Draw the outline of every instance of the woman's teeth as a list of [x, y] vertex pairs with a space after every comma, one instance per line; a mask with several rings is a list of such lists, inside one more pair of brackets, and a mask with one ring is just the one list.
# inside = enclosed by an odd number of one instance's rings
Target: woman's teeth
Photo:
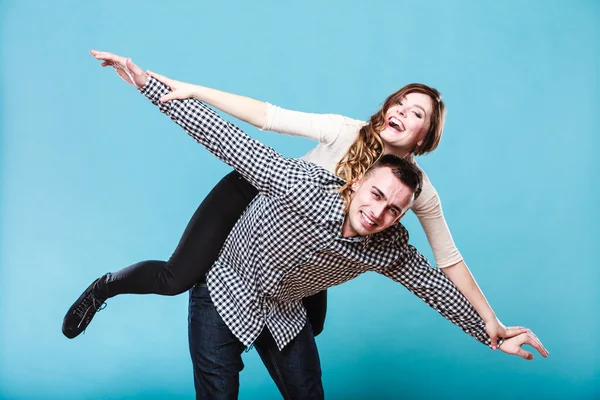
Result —
[[405, 129], [403, 124], [401, 121], [394, 117], [392, 117], [389, 122], [389, 124], [392, 128], [401, 132], [403, 132]]

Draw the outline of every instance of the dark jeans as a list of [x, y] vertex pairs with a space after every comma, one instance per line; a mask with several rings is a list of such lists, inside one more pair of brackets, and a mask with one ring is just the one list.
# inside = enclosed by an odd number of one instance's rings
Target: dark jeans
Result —
[[[168, 262], [160, 261], [143, 261], [120, 270], [109, 276], [105, 290], [108, 298], [121, 294], [150, 294], [173, 295], [181, 294], [203, 279], [210, 268], [214, 263], [229, 233], [243, 212], [257, 194], [257, 190], [247, 181], [234, 171], [225, 176], [212, 190], [200, 205], [189, 222], [174, 252]], [[303, 300], [316, 336], [322, 331], [326, 312], [326, 292], [324, 291]]]
[[[210, 297], [206, 283], [196, 286], [190, 290], [189, 311], [189, 338], [190, 352], [194, 368], [194, 381], [197, 399], [237, 399], [239, 390], [239, 373], [244, 367], [241, 355], [245, 347], [231, 332], [219, 315]], [[284, 399], [299, 399], [303, 400], [324, 398], [319, 357], [310, 322], [309, 321], [295, 338], [280, 351], [266, 327], [253, 344]]]

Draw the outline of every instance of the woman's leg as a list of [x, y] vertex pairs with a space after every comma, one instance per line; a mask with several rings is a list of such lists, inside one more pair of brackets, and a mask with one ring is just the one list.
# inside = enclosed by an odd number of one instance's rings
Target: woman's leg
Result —
[[235, 171], [226, 176], [217, 184], [200, 205], [192, 217], [185, 230], [177, 247], [168, 262], [156, 261], [143, 261], [111, 274], [107, 278], [105, 284], [105, 293], [107, 298], [126, 293], [145, 294], [178, 295], [186, 291], [203, 278], [214, 263], [227, 237], [235, 224], [257, 193], [256, 189]]
[[176, 249], [168, 262], [158, 261], [145, 261], [134, 264], [114, 273], [108, 273], [94, 281], [71, 307], [63, 320], [63, 333], [70, 338], [74, 338], [84, 330], [107, 298], [124, 293], [175, 295], [184, 292], [201, 280], [216, 260], [222, 246], [230, 231], [248, 205], [257, 194], [256, 189], [236, 172], [232, 172], [223, 178], [208, 195], [198, 208], [188, 224]]
[[315, 337], [319, 335], [322, 331], [324, 327], [324, 323], [326, 315], [327, 307], [327, 291], [325, 290], [318, 293], [303, 299], [303, 303], [306, 309], [307, 313], [307, 317], [311, 324], [313, 333]]

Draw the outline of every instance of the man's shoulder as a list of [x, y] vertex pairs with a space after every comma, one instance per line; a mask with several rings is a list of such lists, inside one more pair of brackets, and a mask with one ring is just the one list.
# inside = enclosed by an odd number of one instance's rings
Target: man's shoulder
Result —
[[324, 168], [323, 167], [308, 161], [301, 159], [290, 159], [295, 167], [291, 169], [289, 178], [294, 181], [302, 181], [315, 186], [328, 190], [334, 190], [342, 187], [345, 183], [345, 181], [333, 173]]
[[340, 214], [343, 214], [344, 204], [338, 189], [345, 185], [343, 180], [327, 170], [319, 166], [301, 159], [292, 159], [293, 166], [288, 170], [288, 181], [289, 185], [286, 193], [280, 200], [287, 204], [287, 208], [295, 214], [301, 214], [311, 218], [313, 217], [319, 220], [338, 219]]
[[378, 233], [374, 235], [377, 242], [384, 242], [389, 245], [402, 249], [408, 245], [409, 238], [409, 234], [405, 227], [404, 227], [400, 222], [396, 224], [391, 226], [383, 231]]

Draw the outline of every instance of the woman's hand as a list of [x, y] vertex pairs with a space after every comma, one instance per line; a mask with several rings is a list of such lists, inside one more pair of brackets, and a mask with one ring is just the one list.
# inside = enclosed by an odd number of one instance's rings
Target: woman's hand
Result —
[[527, 330], [526, 328], [518, 326], [510, 327], [505, 327], [496, 317], [494, 319], [485, 323], [485, 327], [486, 331], [490, 337], [491, 341], [491, 346], [494, 351], [498, 346], [498, 339], [501, 338], [505, 339], [513, 337], [526, 332]]
[[530, 345], [538, 351], [544, 358], [548, 357], [549, 353], [534, 333], [530, 330], [526, 328], [526, 332], [504, 340], [503, 342], [499, 347], [500, 350], [507, 354], [519, 356], [527, 360], [533, 360], [534, 357], [532, 353], [521, 348], [525, 344]]
[[174, 80], [153, 72], [147, 71], [148, 74], [164, 84], [170, 88], [171, 92], [161, 97], [160, 102], [167, 102], [171, 100], [181, 100], [191, 98], [193, 98], [197, 87], [196, 85]]
[[111, 53], [93, 50], [89, 52], [98, 60], [103, 61], [101, 65], [102, 67], [111, 66], [114, 68], [119, 76], [128, 83], [138, 88], [144, 86], [149, 76], [140, 68], [131, 61], [131, 59], [116, 55]]

